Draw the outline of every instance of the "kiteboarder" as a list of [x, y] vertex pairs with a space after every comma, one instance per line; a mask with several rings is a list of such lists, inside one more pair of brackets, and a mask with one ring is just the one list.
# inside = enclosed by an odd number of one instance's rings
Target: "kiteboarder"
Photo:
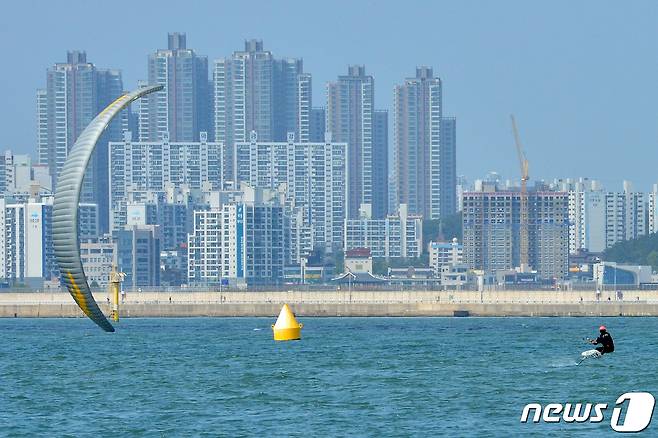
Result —
[[607, 331], [606, 327], [602, 324], [599, 329], [600, 335], [595, 339], [590, 339], [589, 342], [594, 345], [603, 344], [595, 349], [602, 354], [614, 352], [614, 343], [611, 335]]

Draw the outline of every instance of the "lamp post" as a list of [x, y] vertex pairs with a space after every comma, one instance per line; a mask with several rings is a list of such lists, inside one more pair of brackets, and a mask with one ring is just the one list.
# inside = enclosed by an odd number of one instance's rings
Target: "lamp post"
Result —
[[349, 296], [349, 300], [350, 304], [352, 300], [352, 296], [351, 283], [352, 276], [351, 272], [348, 272], [348, 286]]
[[300, 275], [301, 277], [300, 281], [303, 286], [305, 283], [305, 271], [307, 260], [307, 258], [305, 257], [301, 257], [300, 260]]

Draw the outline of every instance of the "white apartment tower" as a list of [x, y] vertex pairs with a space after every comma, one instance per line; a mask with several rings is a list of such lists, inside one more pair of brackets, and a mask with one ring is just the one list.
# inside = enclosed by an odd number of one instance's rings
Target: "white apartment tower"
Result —
[[346, 219], [345, 224], [345, 251], [359, 248], [367, 248], [371, 251], [372, 257], [385, 258], [416, 258], [422, 255], [422, 216], [409, 213], [405, 204], [401, 204], [397, 214], [388, 216], [384, 219], [374, 219], [370, 217], [367, 211], [362, 211], [360, 219]]
[[26, 202], [14, 202], [0, 197], [0, 262], [0, 280], [8, 282], [24, 282], [29, 279], [50, 279], [59, 275], [55, 262], [51, 228], [52, 212], [52, 197], [43, 200], [31, 199]]
[[362, 205], [369, 205], [374, 218], [384, 218], [388, 212], [387, 161], [388, 154], [387, 137], [387, 111], [375, 111], [374, 94], [374, 77], [365, 74], [365, 66], [353, 65], [348, 67], [348, 74], [339, 76], [335, 82], [328, 82], [327, 87], [326, 131], [331, 132], [334, 140], [348, 145], [348, 193], [347, 218], [358, 218]]
[[406, 78], [403, 85], [397, 85], [394, 89], [394, 139], [395, 161], [394, 168], [396, 183], [397, 204], [407, 204], [410, 212], [423, 215], [426, 219], [437, 219], [445, 215], [453, 214], [456, 210], [456, 120], [452, 118], [443, 118], [442, 83], [440, 79], [434, 77], [431, 67], [417, 67], [415, 78]]
[[325, 142], [319, 143], [295, 142], [294, 134], [290, 132], [287, 142], [258, 142], [258, 136], [253, 132], [249, 143], [236, 143], [236, 167], [235, 174], [238, 181], [247, 183], [253, 187], [277, 190], [284, 186], [287, 209], [300, 208], [304, 210], [303, 222], [312, 229], [313, 246], [325, 247], [329, 251], [343, 247], [343, 222], [346, 217], [348, 168], [347, 164], [348, 146], [344, 143], [331, 142], [331, 134], [326, 134]]
[[647, 209], [648, 207], [648, 215], [647, 234], [652, 233], [658, 232], [658, 184], [653, 184], [652, 189], [648, 196]]
[[[68, 51], [66, 63], [58, 63], [47, 70], [45, 89], [37, 90], [37, 143], [39, 164], [49, 167], [52, 180], [50, 186], [55, 191], [58, 174], [67, 158], [68, 153], [81, 133], [96, 115], [123, 93], [121, 72], [117, 70], [100, 69], [88, 61], [85, 51]], [[109, 208], [108, 197], [108, 140], [120, 141], [123, 130], [127, 129], [128, 119], [128, 111], [123, 111], [121, 116], [111, 122], [99, 141], [86, 172], [83, 184], [82, 201], [97, 203], [101, 214], [100, 228], [105, 231], [110, 227], [107, 221]]]
[[649, 194], [648, 205], [649, 212], [647, 216], [647, 205], [645, 193], [633, 191], [631, 182], [623, 181], [623, 192], [614, 192], [606, 191], [597, 180], [581, 179], [576, 181], [568, 180], [559, 182], [559, 190], [568, 191], [569, 203], [569, 254], [575, 254], [582, 250], [597, 253], [601, 252], [619, 242], [637, 238], [650, 232], [653, 219], [651, 212], [653, 207], [652, 194]]
[[191, 189], [202, 189], [207, 183], [212, 190], [220, 190], [222, 186], [222, 168], [225, 161], [224, 150], [221, 144], [209, 142], [205, 132], [200, 133], [200, 142], [170, 142], [165, 132], [163, 140], [150, 142], [133, 142], [128, 131], [123, 142], [110, 142], [110, 190], [112, 230], [120, 230], [126, 223], [126, 206], [129, 199], [134, 202], [144, 202], [150, 193], [157, 192], [165, 193], [167, 186], [180, 187], [185, 186]]
[[211, 283], [216, 284], [226, 280], [246, 284], [278, 282], [282, 279], [285, 254], [284, 208], [278, 195], [275, 191], [256, 189], [242, 185], [243, 195], [235, 201], [219, 205], [213, 205], [210, 209], [194, 211], [194, 229], [188, 236], [188, 279], [190, 283], [205, 284]]
[[188, 142], [199, 141], [200, 132], [210, 132], [210, 119], [208, 69], [207, 57], [197, 55], [194, 50], [187, 48], [185, 33], [169, 33], [167, 49], [160, 49], [149, 55], [148, 62], [148, 81], [139, 85], [163, 85], [163, 91], [144, 96], [139, 102], [139, 140], [145, 142], [155, 142], [163, 140], [166, 135], [173, 142]]
[[[231, 162], [235, 144], [249, 141], [250, 132], [255, 131], [261, 141], [285, 142], [288, 132], [294, 132], [296, 138], [302, 141], [308, 141], [310, 136], [311, 86], [311, 75], [303, 73], [303, 60], [293, 58], [275, 59], [271, 52], [264, 50], [262, 40], [247, 40], [243, 51], [235, 51], [232, 56], [216, 60], [213, 67], [214, 125], [214, 133], [216, 141], [227, 145], [227, 153]], [[233, 180], [232, 168], [226, 168], [224, 179]]]

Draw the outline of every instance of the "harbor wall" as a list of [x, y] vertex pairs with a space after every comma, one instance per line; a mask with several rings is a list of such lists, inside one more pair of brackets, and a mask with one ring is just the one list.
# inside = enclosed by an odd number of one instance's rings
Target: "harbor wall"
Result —
[[[283, 303], [289, 303], [298, 316], [557, 316], [658, 316], [658, 291], [624, 291], [623, 297], [618, 297], [614, 291], [604, 292], [597, 296], [595, 291], [411, 291], [331, 291], [217, 292], [139, 292], [129, 293], [122, 297], [120, 312], [122, 317], [211, 317], [234, 316], [276, 316]], [[1, 292], [0, 297], [0, 317], [83, 317], [82, 313], [67, 292]], [[110, 315], [109, 295], [105, 293], [96, 293], [95, 298], [104, 313]]]

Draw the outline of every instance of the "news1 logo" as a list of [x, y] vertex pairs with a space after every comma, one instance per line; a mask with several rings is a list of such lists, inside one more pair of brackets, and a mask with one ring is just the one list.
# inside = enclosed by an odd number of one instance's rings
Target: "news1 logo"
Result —
[[[553, 403], [543, 406], [537, 403], [529, 403], [523, 409], [520, 423], [526, 423], [530, 420], [534, 423], [542, 422], [547, 423], [582, 423], [586, 422], [593, 423], [601, 423], [605, 418], [605, 413], [609, 405], [605, 403], [577, 403], [573, 404], [569, 403], [562, 404], [558, 403]], [[616, 401], [610, 420], [610, 427], [617, 432], [640, 432], [646, 429], [651, 423], [655, 404], [655, 399], [652, 394], [645, 392], [630, 392], [621, 395]]]

